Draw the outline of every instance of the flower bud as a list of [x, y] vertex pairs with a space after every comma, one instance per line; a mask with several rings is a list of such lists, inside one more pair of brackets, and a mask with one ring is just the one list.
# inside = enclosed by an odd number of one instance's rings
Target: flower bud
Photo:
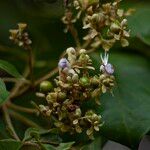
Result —
[[40, 91], [46, 93], [52, 90], [53, 88], [53, 86], [51, 82], [48, 81], [44, 81], [40, 83]]
[[47, 111], [46, 107], [43, 105], [39, 105], [39, 108], [41, 112], [43, 112]]
[[27, 25], [26, 23], [18, 23], [19, 30], [22, 31], [25, 29], [26, 29]]
[[89, 6], [94, 5], [99, 3], [99, 0], [79, 0], [83, 8], [85, 9]]
[[78, 74], [75, 74], [72, 76], [72, 80], [73, 82], [77, 82], [79, 78]]
[[122, 20], [121, 25], [122, 27], [127, 25], [127, 19], [123, 19], [123, 22]]
[[94, 76], [95, 77], [91, 78], [90, 83], [91, 81], [91, 84], [96, 86], [99, 85], [99, 81], [98, 77]]
[[62, 60], [61, 58], [58, 64], [59, 68], [64, 69], [64, 68], [68, 68], [69, 67], [69, 63], [67, 59], [66, 58], [62, 58]]
[[119, 25], [115, 24], [117, 23], [112, 23], [110, 27], [110, 30], [115, 33], [119, 31], [120, 29]]
[[79, 54], [85, 54], [86, 52], [86, 50], [84, 49], [80, 49]]
[[99, 21], [99, 15], [97, 14], [93, 14], [91, 18], [92, 22], [95, 23]]
[[10, 34], [11, 34], [10, 38], [11, 40], [15, 40], [16, 37], [18, 33], [18, 30], [16, 29], [11, 30], [13, 29], [9, 30]]
[[58, 94], [58, 98], [62, 100], [66, 98], [66, 93], [62, 92], [59, 92]]
[[82, 86], [84, 87], [89, 86], [90, 82], [88, 77], [84, 77], [80, 78], [80, 81], [79, 81]]
[[75, 112], [75, 115], [78, 117], [80, 117], [82, 112], [81, 113], [81, 109], [79, 108], [77, 108]]
[[57, 99], [57, 93], [53, 92], [51, 93], [49, 93], [46, 98], [46, 100], [49, 102], [47, 103], [52, 103], [56, 101]]
[[72, 47], [71, 47], [67, 49], [66, 52], [68, 55], [68, 59], [71, 65], [73, 65], [75, 63], [76, 59], [76, 50]]

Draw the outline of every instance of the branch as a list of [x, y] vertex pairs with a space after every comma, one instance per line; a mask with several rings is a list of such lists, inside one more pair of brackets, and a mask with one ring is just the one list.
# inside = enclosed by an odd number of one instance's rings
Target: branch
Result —
[[8, 107], [13, 109], [17, 111], [23, 112], [31, 114], [35, 114], [34, 113], [36, 114], [38, 112], [37, 109], [28, 108], [16, 105], [10, 102], [8, 103], [7, 104]]
[[69, 30], [73, 37], [76, 44], [79, 49], [81, 46], [79, 39], [77, 30], [76, 29], [73, 24], [69, 24], [69, 26], [68, 24]]
[[8, 127], [11, 132], [11, 134], [15, 140], [16, 139], [17, 141], [21, 141], [20, 140], [17, 134], [16, 133], [11, 121], [7, 108], [4, 104], [3, 107], [2, 107], [4, 115], [5, 121]]
[[31, 120], [16, 112], [12, 111], [9, 112], [11, 116], [20, 121], [28, 126], [38, 128], [42, 128], [40, 126]]

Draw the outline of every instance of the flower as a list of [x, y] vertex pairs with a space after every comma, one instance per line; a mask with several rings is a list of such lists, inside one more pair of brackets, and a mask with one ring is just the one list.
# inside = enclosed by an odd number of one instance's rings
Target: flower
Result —
[[102, 65], [100, 67], [100, 71], [102, 71], [102, 72], [110, 75], [114, 73], [114, 68], [112, 64], [108, 63], [108, 61], [109, 55], [105, 53], [104, 58], [103, 57], [101, 54]]
[[61, 58], [58, 64], [58, 67], [62, 69], [67, 68], [69, 67], [69, 63], [67, 59], [66, 58], [62, 58], [62, 60]]

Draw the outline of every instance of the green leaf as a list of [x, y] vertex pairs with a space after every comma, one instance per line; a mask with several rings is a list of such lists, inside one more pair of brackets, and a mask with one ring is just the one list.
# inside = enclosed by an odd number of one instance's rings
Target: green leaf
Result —
[[60, 144], [57, 148], [57, 150], [70, 150], [70, 149], [75, 142], [70, 142], [66, 143], [60, 143]]
[[45, 144], [43, 145], [46, 150], [70, 150], [72, 146], [75, 142], [70, 142], [66, 143], [59, 143], [61, 144], [57, 147], [55, 147], [51, 145]]
[[[100, 134], [107, 138], [118, 142], [131, 147], [136, 147], [141, 139], [150, 129], [150, 70], [150, 66], [149, 61], [141, 57], [136, 55], [118, 54], [113, 54], [109, 57], [111, 57], [111, 61], [115, 66], [116, 87], [116, 90], [114, 90], [114, 97], [110, 94], [105, 94], [100, 98], [101, 102], [101, 106], [99, 110], [97, 110], [101, 113], [104, 124], [101, 130]], [[96, 64], [97, 70], [99, 70], [99, 63], [100, 59], [98, 53], [97, 55], [93, 55], [94, 61]]]
[[39, 129], [35, 128], [28, 128], [25, 132], [25, 133], [23, 141], [29, 140], [36, 136], [37, 137], [39, 137]]
[[102, 148], [102, 142], [100, 137], [97, 138], [89, 144], [85, 145], [80, 148], [80, 150], [101, 150]]
[[14, 66], [6, 61], [2, 60], [0, 60], [0, 69], [4, 70], [5, 71], [11, 75], [17, 78], [20, 78], [22, 76], [20, 74]]
[[5, 140], [0, 140], [0, 150], [19, 150], [22, 145], [22, 143], [18, 141], [16, 141], [12, 139], [7, 139]]
[[48, 144], [43, 144], [43, 147], [47, 150], [56, 150], [56, 147], [53, 146]]
[[146, 4], [149, 5], [149, 2], [148, 4], [146, 3], [145, 2], [145, 7], [139, 7], [137, 10], [136, 8], [136, 12], [129, 17], [128, 20], [129, 24], [129, 28], [131, 31], [131, 37], [139, 37], [137, 38], [141, 39], [141, 41], [148, 45], [150, 45], [150, 24], [149, 26], [150, 20], [150, 9], [146, 7]]
[[6, 101], [8, 99], [9, 93], [6, 89], [5, 83], [0, 79], [0, 105]]

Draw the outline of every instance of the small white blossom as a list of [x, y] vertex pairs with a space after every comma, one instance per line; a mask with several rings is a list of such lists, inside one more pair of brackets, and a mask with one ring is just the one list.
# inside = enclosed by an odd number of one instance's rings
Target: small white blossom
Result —
[[102, 65], [100, 67], [100, 71], [102, 71], [102, 72], [110, 75], [114, 73], [114, 68], [112, 64], [108, 63], [109, 55], [105, 53], [104, 58], [101, 54]]

